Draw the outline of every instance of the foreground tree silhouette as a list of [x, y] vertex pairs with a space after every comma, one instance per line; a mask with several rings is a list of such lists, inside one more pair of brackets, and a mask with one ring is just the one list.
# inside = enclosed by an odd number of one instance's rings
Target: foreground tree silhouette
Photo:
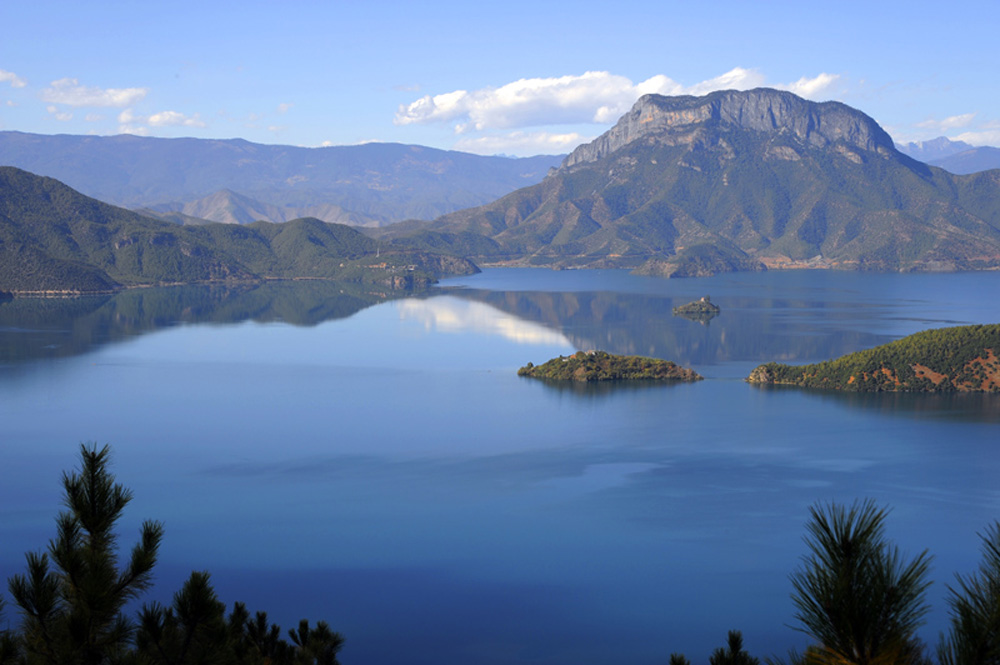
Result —
[[232, 634], [224, 619], [225, 605], [219, 601], [209, 583], [209, 574], [205, 572], [192, 574], [181, 590], [174, 595], [172, 607], [166, 608], [156, 603], [144, 606], [139, 617], [139, 624], [135, 637], [136, 651], [142, 661], [151, 665], [170, 665], [184, 663], [201, 663], [222, 662], [232, 641]]
[[[760, 661], [743, 649], [743, 640], [741, 631], [730, 630], [727, 637], [727, 647], [715, 649], [709, 660], [709, 665], [759, 665]], [[691, 665], [690, 661], [682, 654], [674, 653], [670, 655], [669, 665]]]
[[940, 665], [1000, 665], [1000, 522], [995, 522], [981, 537], [983, 541], [983, 559], [978, 573], [965, 578], [957, 576], [958, 588], [949, 587], [949, 603], [951, 607], [951, 630], [947, 638], [943, 638], [938, 651]]
[[138, 543], [134, 545], [126, 563], [120, 568], [114, 528], [132, 497], [131, 492], [115, 482], [108, 470], [110, 449], [106, 446], [99, 450], [93, 445], [81, 445], [81, 467], [79, 473], [63, 474], [64, 503], [67, 509], [57, 517], [57, 537], [49, 543], [48, 553], [27, 553], [27, 574], [11, 577], [8, 588], [23, 616], [22, 643], [29, 660], [60, 665], [79, 663], [83, 665], [117, 662], [127, 654], [133, 625], [122, 612], [124, 605], [149, 587], [163, 530], [161, 523], [150, 521], [143, 522]]
[[[15, 663], [19, 653], [16, 636], [6, 629], [0, 632], [0, 665], [6, 665]], [[2, 596], [0, 596], [0, 624], [4, 619], [4, 601]]]
[[878, 508], [872, 500], [853, 503], [849, 509], [837, 504], [811, 507], [805, 542], [811, 552], [803, 558], [803, 566], [790, 576], [795, 591], [792, 596], [801, 630], [816, 639], [818, 644], [809, 648], [802, 661], [816, 665], [907, 665], [924, 662], [921, 645], [915, 633], [928, 609], [925, 599], [930, 558], [926, 550], [906, 564], [896, 547], [890, 546], [884, 537], [884, 524], [887, 512]]
[[759, 659], [751, 656], [743, 648], [742, 633], [734, 630], [728, 632], [727, 649], [719, 648], [714, 651], [709, 661], [709, 665], [759, 665]]
[[[252, 619], [243, 603], [235, 603], [229, 618], [211, 586], [208, 572], [194, 572], [174, 598], [169, 608], [156, 603], [142, 607], [137, 626], [123, 613], [124, 605], [149, 587], [163, 528], [158, 522], [146, 521], [126, 563], [120, 567], [115, 526], [133, 495], [109, 473], [110, 448], [82, 445], [80, 472], [62, 475], [66, 510], [57, 517], [57, 537], [50, 542], [47, 553], [27, 553], [27, 574], [12, 576], [8, 586], [23, 617], [19, 632], [0, 630], [0, 665], [323, 665], [337, 665], [336, 656], [345, 639], [322, 621], [312, 628], [303, 620], [296, 631], [289, 631], [293, 645], [281, 638], [281, 627], [269, 623], [265, 612], [257, 612]], [[4, 608], [0, 597], [0, 616]]]

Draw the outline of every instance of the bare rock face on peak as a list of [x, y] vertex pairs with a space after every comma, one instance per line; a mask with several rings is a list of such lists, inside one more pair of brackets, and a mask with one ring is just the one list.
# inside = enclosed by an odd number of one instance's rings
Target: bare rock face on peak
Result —
[[703, 97], [646, 95], [639, 99], [633, 107], [613, 128], [591, 143], [578, 147], [563, 162], [563, 168], [596, 161], [636, 141], [664, 142], [675, 145], [709, 139], [714, 132], [730, 129], [793, 137], [806, 146], [825, 148], [838, 143], [862, 150], [888, 155], [896, 152], [892, 139], [873, 119], [843, 104], [836, 102], [814, 103], [787, 92], [770, 89], [756, 89], [748, 91], [721, 91]]
[[959, 177], [899, 153], [888, 134], [871, 118], [841, 102], [814, 103], [784, 91], [758, 89], [747, 91], [723, 91], [700, 97], [643, 96], [607, 133], [575, 150], [539, 184], [518, 190], [490, 204], [445, 215], [431, 224], [395, 229], [429, 246], [465, 254], [481, 265], [545, 265], [557, 267], [618, 267], [663, 276], [701, 276], [719, 272], [787, 268], [827, 268], [877, 270], [962, 270], [1000, 267], [1000, 170]]

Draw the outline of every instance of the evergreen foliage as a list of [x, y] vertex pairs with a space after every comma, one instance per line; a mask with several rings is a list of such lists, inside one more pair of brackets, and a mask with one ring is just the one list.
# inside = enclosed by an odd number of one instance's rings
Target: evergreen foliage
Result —
[[[19, 646], [17, 634], [5, 629], [0, 631], [0, 665], [11, 665], [16, 662], [19, 655]], [[3, 625], [5, 603], [3, 597], [0, 595], [0, 625]]]
[[943, 639], [938, 652], [940, 665], [1000, 665], [1000, 522], [996, 522], [981, 536], [983, 557], [978, 573], [965, 577], [957, 575], [957, 587], [949, 587], [948, 601], [951, 608], [951, 629], [949, 635]]
[[[63, 476], [64, 501], [67, 509], [57, 517], [57, 534], [45, 553], [27, 553], [27, 573], [10, 578], [8, 588], [23, 617], [19, 631], [0, 631], [0, 665], [197, 665], [213, 663], [228, 665], [337, 665], [337, 655], [345, 640], [323, 621], [312, 627], [304, 620], [290, 633], [291, 643], [282, 638], [280, 627], [270, 623], [265, 612], [257, 612], [252, 618], [243, 603], [235, 603], [229, 617], [210, 584], [208, 572], [193, 572], [168, 609], [156, 603], [144, 606], [135, 621], [124, 613], [125, 604], [149, 588], [163, 529], [159, 522], [143, 522], [139, 539], [125, 560], [120, 562], [115, 527], [133, 494], [109, 473], [110, 448], [81, 445], [81, 470]], [[0, 617], [4, 604], [0, 597]]]
[[[709, 665], [759, 665], [759, 659], [751, 656], [743, 647], [742, 632], [733, 630], [728, 632], [727, 641], [727, 646], [715, 649], [709, 659]], [[670, 655], [669, 665], [691, 665], [691, 662], [682, 654], [674, 653]]]
[[747, 380], [752, 383], [787, 384], [807, 387], [869, 392], [892, 391], [937, 392], [976, 391], [1000, 392], [1000, 324], [955, 327], [924, 331], [882, 346], [848, 355], [838, 359], [810, 365], [793, 366], [770, 362], [755, 369]]
[[582, 381], [586, 382], [624, 380], [659, 381], [697, 381], [703, 378], [692, 370], [681, 367], [670, 361], [636, 356], [627, 356], [615, 355], [602, 351], [578, 352], [568, 357], [560, 356], [538, 366], [529, 363], [517, 371], [519, 376], [560, 381]]
[[116, 483], [107, 469], [111, 449], [81, 446], [81, 472], [63, 475], [64, 500], [67, 508], [57, 519], [57, 537], [50, 542], [47, 553], [28, 553], [27, 558], [28, 573], [10, 578], [9, 589], [24, 618], [22, 632], [24, 647], [29, 658], [54, 665], [65, 663], [98, 664], [125, 654], [130, 640], [132, 624], [123, 612], [124, 605], [149, 587], [163, 530], [161, 524], [147, 520], [142, 526], [139, 540], [133, 547], [127, 561], [120, 566], [115, 527], [133, 493]]
[[712, 303], [709, 296], [705, 296], [698, 300], [679, 306], [672, 308], [673, 315], [701, 315], [705, 314], [716, 315], [720, 313], [722, 308]]
[[[133, 495], [109, 473], [110, 448], [81, 445], [81, 470], [63, 475], [65, 511], [57, 517], [57, 534], [45, 553], [27, 553], [27, 573], [13, 576], [7, 585], [23, 619], [18, 630], [0, 630], [0, 665], [336, 665], [345, 639], [321, 621], [312, 626], [306, 619], [285, 634], [261, 610], [252, 615], [243, 603], [235, 603], [229, 615], [212, 587], [208, 572], [193, 572], [167, 608], [157, 603], [144, 605], [135, 620], [125, 615], [124, 605], [149, 587], [162, 532], [162, 525], [147, 520], [128, 556], [120, 561], [115, 526]], [[886, 512], [869, 499], [846, 506], [835, 504], [812, 506], [805, 539], [809, 552], [791, 578], [799, 628], [817, 641], [803, 654], [789, 653], [792, 665], [931, 665], [915, 633], [928, 610], [925, 599], [930, 558], [926, 551], [907, 561], [884, 536]], [[1000, 661], [1000, 521], [983, 533], [983, 560], [976, 574], [957, 577], [957, 587], [948, 587], [952, 618], [950, 635], [943, 637], [938, 650], [938, 665], [997, 665]], [[743, 647], [742, 633], [730, 630], [726, 646], [715, 649], [708, 665], [760, 665]], [[691, 665], [683, 654], [672, 653], [669, 665]], [[0, 595], [0, 623], [6, 608]], [[783, 661], [769, 658], [768, 665]]]
[[906, 562], [896, 546], [891, 546], [884, 536], [884, 525], [887, 512], [868, 499], [846, 507], [836, 504], [812, 507], [805, 540], [810, 553], [804, 557], [802, 567], [791, 575], [794, 592], [792, 596], [801, 630], [818, 641], [806, 654], [806, 662], [815, 665], [907, 665], [919, 663], [922, 648], [915, 634], [929, 608], [924, 600], [931, 557], [925, 552]]
[[709, 665], [759, 665], [759, 659], [751, 656], [743, 649], [742, 632], [733, 630], [728, 633], [727, 648], [719, 648], [715, 650], [709, 660]]

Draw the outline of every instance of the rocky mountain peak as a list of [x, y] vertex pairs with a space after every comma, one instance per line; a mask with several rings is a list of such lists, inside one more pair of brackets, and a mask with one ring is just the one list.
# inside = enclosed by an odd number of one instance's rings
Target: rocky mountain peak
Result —
[[765, 133], [783, 133], [792, 135], [805, 145], [820, 148], [843, 142], [853, 148], [888, 155], [896, 152], [892, 139], [872, 118], [839, 102], [812, 102], [785, 91], [761, 88], [747, 91], [726, 90], [700, 97], [688, 96], [670, 97], [652, 94], [641, 97], [613, 128], [590, 143], [580, 146], [565, 159], [561, 169], [597, 160], [637, 140], [648, 138], [678, 143], [689, 139], [692, 133], [702, 129], [742, 129]]

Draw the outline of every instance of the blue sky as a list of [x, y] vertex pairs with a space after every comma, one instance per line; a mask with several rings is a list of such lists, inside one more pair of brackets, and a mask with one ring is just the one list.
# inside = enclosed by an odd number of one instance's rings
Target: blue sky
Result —
[[838, 99], [871, 115], [899, 141], [922, 140], [944, 135], [978, 145], [1000, 145], [1000, 2], [714, 2], [450, 2], [226, 2], [174, 0], [170, 3], [13, 1], [0, 1], [0, 129], [49, 134], [113, 134], [125, 132], [162, 137], [244, 138], [253, 142], [313, 146], [389, 141], [492, 154], [561, 153], [604, 132], [644, 92], [697, 95], [719, 88], [782, 87], [816, 100]]

